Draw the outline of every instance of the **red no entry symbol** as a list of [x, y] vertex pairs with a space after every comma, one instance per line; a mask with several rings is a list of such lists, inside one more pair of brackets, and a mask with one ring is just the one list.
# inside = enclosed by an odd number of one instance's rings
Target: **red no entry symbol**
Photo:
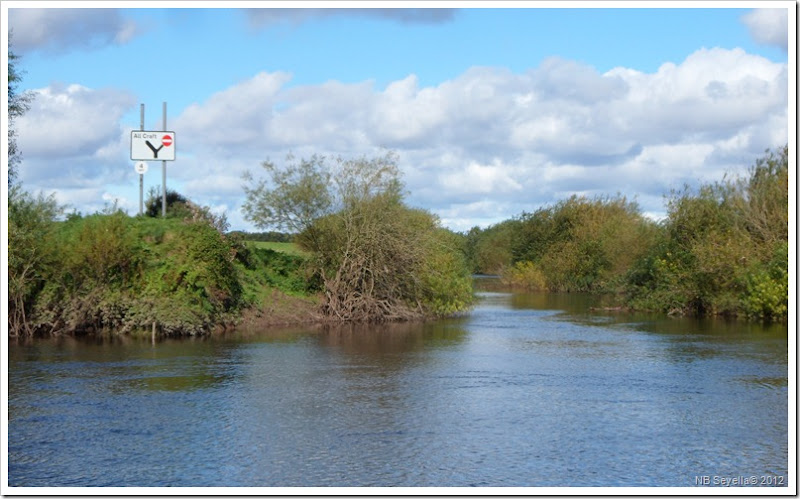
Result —
[[171, 146], [173, 141], [172, 137], [169, 135], [164, 135], [162, 138], [162, 144], [167, 147]]

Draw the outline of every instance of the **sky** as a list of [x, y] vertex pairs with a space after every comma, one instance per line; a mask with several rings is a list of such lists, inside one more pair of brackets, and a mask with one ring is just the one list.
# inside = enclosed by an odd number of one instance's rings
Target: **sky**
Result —
[[[140, 104], [145, 104], [145, 130], [163, 130], [162, 103], [167, 102], [167, 130], [175, 132], [175, 161], [167, 162], [167, 187], [227, 218], [233, 230], [260, 230], [242, 214], [244, 172], [263, 177], [262, 161], [284, 164], [288, 155], [357, 158], [396, 153], [407, 193], [407, 204], [438, 214], [443, 225], [457, 231], [488, 226], [572, 196], [623, 196], [638, 203], [643, 213], [656, 219], [664, 217], [669, 192], [741, 175], [767, 150], [793, 144], [796, 131], [796, 2], [493, 2], [485, 3], [441, 2], [29, 2], [3, 1], [4, 59], [9, 33], [23, 79], [19, 89], [35, 95], [30, 110], [14, 123], [23, 160], [18, 174], [25, 189], [52, 194], [71, 211], [91, 214], [115, 203], [133, 216], [139, 209], [139, 180], [131, 157], [131, 130], [139, 130]], [[148, 162], [144, 191], [162, 184], [162, 162]]]

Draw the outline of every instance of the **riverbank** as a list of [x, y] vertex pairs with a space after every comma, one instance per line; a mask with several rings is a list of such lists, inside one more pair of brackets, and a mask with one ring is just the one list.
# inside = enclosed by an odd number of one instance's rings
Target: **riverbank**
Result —
[[322, 323], [326, 321], [319, 310], [319, 299], [314, 296], [303, 297], [289, 295], [273, 288], [268, 297], [259, 306], [250, 306], [242, 311], [237, 327], [249, 330], [285, 326]]
[[9, 253], [9, 336], [31, 336], [109, 332], [117, 334], [155, 333], [162, 336], [202, 335], [229, 328], [242, 323], [281, 324], [312, 321], [317, 304], [315, 282], [306, 275], [303, 255], [283, 253], [253, 246], [220, 230], [202, 210], [170, 218], [131, 217], [121, 212], [85, 216], [73, 215], [60, 222], [35, 221], [35, 203], [30, 203], [28, 213], [16, 213], [11, 218], [10, 239], [16, 243]]

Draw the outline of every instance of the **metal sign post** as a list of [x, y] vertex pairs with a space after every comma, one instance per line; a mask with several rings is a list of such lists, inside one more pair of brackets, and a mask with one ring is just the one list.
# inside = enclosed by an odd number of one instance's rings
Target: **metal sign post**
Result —
[[[162, 217], [166, 217], [166, 160], [162, 160]], [[167, 103], [163, 101], [163, 122], [162, 131], [167, 131]], [[162, 143], [162, 145], [166, 145], [166, 143]], [[172, 150], [174, 151], [174, 147]]]
[[[137, 172], [139, 172], [139, 216], [143, 215], [143, 175], [146, 171], [146, 164], [141, 162], [136, 165]], [[140, 131], [144, 131], [144, 105], [143, 102], [140, 106]], [[140, 164], [144, 166], [143, 171], [140, 171]]]
[[135, 169], [139, 175], [139, 215], [143, 215], [143, 175], [147, 172], [148, 168], [147, 163], [140, 161], [135, 165]]
[[[162, 217], [166, 217], [166, 162], [175, 160], [175, 132], [166, 130], [167, 126], [167, 103], [163, 102], [162, 131], [144, 131], [144, 104], [140, 104], [140, 130], [131, 131], [131, 160], [142, 162], [162, 160]], [[140, 171], [140, 214], [143, 214], [143, 179]], [[140, 170], [139, 164], [136, 172]], [[145, 164], [144, 171], [147, 169]]]

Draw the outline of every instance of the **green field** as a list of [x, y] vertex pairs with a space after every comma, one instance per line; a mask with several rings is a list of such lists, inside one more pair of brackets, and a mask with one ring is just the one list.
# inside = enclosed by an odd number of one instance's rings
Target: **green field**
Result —
[[275, 242], [253, 241], [246, 241], [247, 245], [254, 248], [260, 248], [269, 249], [288, 254], [302, 256], [307, 254], [295, 244], [290, 242]]

